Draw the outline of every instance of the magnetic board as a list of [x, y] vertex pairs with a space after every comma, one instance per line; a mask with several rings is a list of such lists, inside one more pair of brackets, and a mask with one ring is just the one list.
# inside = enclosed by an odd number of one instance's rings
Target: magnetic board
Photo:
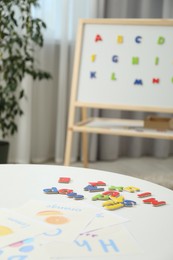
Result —
[[78, 36], [77, 55], [75, 62], [76, 70], [76, 79], [74, 83], [76, 91], [76, 104], [104, 107], [114, 107], [118, 106], [128, 108], [134, 107], [139, 108], [162, 111], [173, 112], [173, 20], [155, 19], [151, 20], [145, 19], [90, 19], [84, 19], [80, 21], [80, 32]]

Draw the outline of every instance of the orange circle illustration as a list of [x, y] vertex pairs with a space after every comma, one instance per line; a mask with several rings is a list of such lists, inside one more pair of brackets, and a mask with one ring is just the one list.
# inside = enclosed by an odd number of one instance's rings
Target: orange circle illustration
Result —
[[49, 216], [51, 217], [47, 217], [45, 220], [47, 223], [52, 224], [57, 224], [55, 225], [60, 224], [65, 224], [69, 222], [69, 219], [65, 218], [67, 217], [61, 216]]
[[42, 216], [55, 215], [59, 215], [64, 214], [62, 212], [55, 210], [49, 210], [45, 211], [41, 211], [37, 213], [37, 215]]
[[0, 236], [3, 236], [8, 235], [14, 232], [13, 231], [13, 230], [8, 227], [4, 226], [0, 226]]

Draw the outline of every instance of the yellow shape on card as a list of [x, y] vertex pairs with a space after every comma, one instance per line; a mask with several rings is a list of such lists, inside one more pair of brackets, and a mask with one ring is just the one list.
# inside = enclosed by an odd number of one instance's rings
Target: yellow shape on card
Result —
[[0, 226], [0, 236], [5, 236], [13, 233], [13, 230], [10, 228], [6, 226]]

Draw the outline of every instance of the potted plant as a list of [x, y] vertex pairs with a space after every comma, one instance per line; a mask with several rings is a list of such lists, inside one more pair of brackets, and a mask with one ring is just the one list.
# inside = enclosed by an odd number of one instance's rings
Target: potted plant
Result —
[[[37, 67], [34, 55], [35, 48], [43, 48], [43, 31], [46, 27], [46, 25], [41, 19], [32, 17], [31, 9], [34, 7], [39, 7], [38, 0], [0, 0], [0, 134], [2, 138], [1, 144], [8, 146], [8, 142], [4, 140], [7, 136], [14, 135], [18, 129], [16, 119], [24, 113], [20, 105], [21, 101], [25, 96], [25, 89], [21, 87], [21, 83], [25, 76], [30, 75], [34, 81], [35, 80], [49, 79], [52, 76], [47, 72], [42, 70]], [[2, 155], [2, 151], [0, 148], [0, 163], [5, 163], [5, 156]]]

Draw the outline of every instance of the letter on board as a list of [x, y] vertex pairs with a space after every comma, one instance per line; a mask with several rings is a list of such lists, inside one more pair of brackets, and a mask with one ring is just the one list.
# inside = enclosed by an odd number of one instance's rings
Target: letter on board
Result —
[[139, 58], [137, 57], [132, 57], [132, 64], [134, 65], [139, 64]]
[[152, 82], [154, 83], [152, 84], [159, 84], [160, 81], [159, 78], [153, 78]]
[[143, 85], [143, 81], [141, 79], [137, 79], [134, 81], [134, 85]]
[[102, 41], [102, 39], [100, 35], [96, 35], [95, 40], [95, 42]]
[[135, 41], [137, 43], [141, 43], [142, 39], [142, 37], [140, 36], [136, 36]]
[[165, 40], [165, 38], [161, 36], [157, 39], [159, 40], [156, 42], [160, 45], [164, 44]]
[[118, 35], [117, 38], [117, 43], [121, 44], [122, 42], [123, 44], [123, 36], [122, 35]]
[[115, 63], [118, 63], [118, 56], [117, 55], [113, 55], [112, 57], [112, 61]]

